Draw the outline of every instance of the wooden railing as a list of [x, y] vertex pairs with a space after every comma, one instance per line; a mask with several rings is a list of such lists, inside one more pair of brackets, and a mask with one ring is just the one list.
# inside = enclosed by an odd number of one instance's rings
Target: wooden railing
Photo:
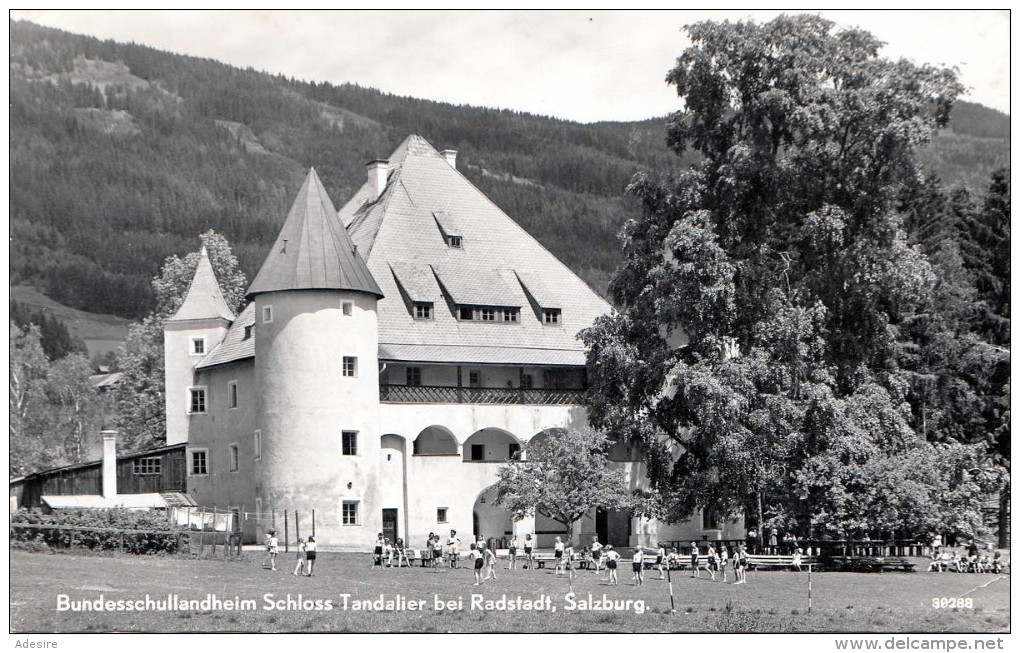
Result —
[[380, 398], [381, 402], [402, 403], [494, 404], [507, 405], [513, 404], [552, 405], [566, 405], [579, 404], [584, 390], [551, 389], [495, 388], [478, 388], [439, 386], [417, 386], [380, 384]]

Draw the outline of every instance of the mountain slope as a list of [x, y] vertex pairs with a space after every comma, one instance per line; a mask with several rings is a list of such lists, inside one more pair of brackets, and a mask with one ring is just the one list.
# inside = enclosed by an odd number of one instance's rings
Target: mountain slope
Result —
[[[583, 124], [503, 110], [461, 106], [390, 95], [359, 86], [308, 83], [132, 44], [119, 44], [21, 22], [11, 22], [11, 67], [11, 283], [36, 287], [51, 298], [74, 308], [129, 317], [144, 315], [153, 303], [149, 282], [166, 256], [194, 250], [198, 233], [213, 228], [227, 235], [250, 278], [273, 240], [308, 167], [315, 167], [334, 202], [340, 206], [363, 181], [366, 161], [388, 153], [411, 132], [422, 135], [437, 147], [459, 149], [458, 168], [497, 204], [598, 291], [604, 290], [619, 258], [615, 236], [621, 224], [637, 211], [622, 190], [636, 171], [667, 171], [690, 164], [693, 156], [676, 157], [665, 146], [662, 119], [637, 122]], [[964, 103], [954, 115], [953, 132], [942, 137], [923, 155], [943, 179], [983, 186], [991, 167], [1008, 164], [1009, 116]]]

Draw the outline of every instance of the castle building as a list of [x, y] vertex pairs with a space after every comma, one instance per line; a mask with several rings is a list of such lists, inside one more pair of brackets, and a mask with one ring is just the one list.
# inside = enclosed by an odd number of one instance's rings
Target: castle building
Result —
[[[742, 522], [714, 523], [708, 514], [674, 526], [614, 512], [589, 515], [570, 535], [561, 524], [538, 515], [516, 522], [493, 501], [497, 469], [510, 457], [526, 457], [527, 446], [555, 430], [584, 427], [585, 351], [576, 334], [610, 309], [609, 305], [457, 171], [455, 150], [438, 152], [421, 137], [411, 135], [386, 159], [368, 163], [366, 184], [337, 212], [313, 169], [308, 173], [277, 239], [247, 292], [247, 305], [236, 317], [225, 303], [204, 250], [182, 307], [165, 325], [167, 444], [187, 443], [188, 493], [201, 505], [260, 514], [284, 510], [315, 514], [316, 540], [328, 546], [367, 550], [380, 532], [419, 546], [429, 532], [496, 538], [532, 533], [540, 546], [549, 546], [556, 535], [591, 536], [623, 547], [689, 539], [742, 537]], [[623, 466], [633, 488], [646, 483], [640, 452], [621, 443], [612, 449], [611, 464]], [[260, 535], [258, 522], [246, 521], [252, 537]]]

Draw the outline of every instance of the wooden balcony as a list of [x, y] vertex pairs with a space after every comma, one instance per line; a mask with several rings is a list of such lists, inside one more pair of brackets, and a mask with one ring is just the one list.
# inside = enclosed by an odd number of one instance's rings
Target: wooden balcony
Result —
[[480, 388], [437, 386], [416, 386], [385, 384], [380, 384], [380, 401], [390, 403], [469, 404], [522, 405], [568, 405], [581, 404], [582, 389], [534, 389], [512, 388]]

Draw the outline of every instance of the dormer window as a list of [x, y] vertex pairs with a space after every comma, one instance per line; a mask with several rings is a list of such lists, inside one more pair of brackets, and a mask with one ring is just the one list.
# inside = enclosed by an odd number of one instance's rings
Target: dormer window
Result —
[[462, 249], [462, 236], [448, 236], [448, 246], [451, 248]]
[[480, 312], [481, 321], [492, 322], [496, 320], [496, 313], [495, 309], [487, 308], [482, 308]]
[[248, 325], [244, 327], [244, 331], [243, 340], [250, 340], [254, 332], [255, 326], [253, 323], [252, 325]]
[[560, 309], [547, 309], [543, 309], [543, 323], [547, 325], [556, 325], [560, 323], [561, 313]]
[[461, 321], [472, 321], [491, 322], [515, 324], [519, 321], [520, 308], [514, 307], [472, 306], [460, 306], [457, 313]]
[[474, 313], [474, 309], [471, 307], [459, 307], [459, 319], [468, 321], [473, 320]]
[[441, 233], [446, 243], [449, 248], [462, 249], [463, 245], [462, 233], [457, 221], [451, 212], [444, 210], [432, 212]]
[[504, 322], [515, 323], [518, 321], [518, 316], [519, 312], [518, 309], [512, 308], [505, 308], [502, 312], [502, 317]]
[[429, 302], [416, 302], [413, 306], [413, 316], [415, 320], [429, 320], [433, 319], [433, 303]]

